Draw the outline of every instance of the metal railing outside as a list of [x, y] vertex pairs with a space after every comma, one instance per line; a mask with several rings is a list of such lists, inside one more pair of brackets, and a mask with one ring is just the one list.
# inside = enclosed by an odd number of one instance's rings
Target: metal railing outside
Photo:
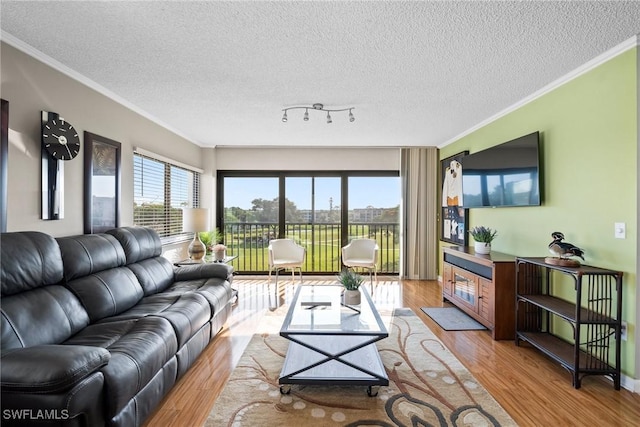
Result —
[[[341, 226], [336, 223], [288, 223], [285, 227], [284, 237], [293, 239], [306, 249], [305, 263], [302, 270], [308, 273], [338, 273], [342, 267], [340, 258], [342, 245]], [[224, 226], [224, 242], [227, 247], [227, 255], [238, 255], [231, 263], [238, 273], [264, 273], [268, 271], [268, 246], [270, 240], [277, 238], [279, 231], [279, 226], [275, 223], [254, 223], [226, 222]], [[380, 273], [395, 274], [399, 273], [399, 259], [400, 255], [399, 244], [400, 229], [398, 223], [372, 223], [353, 223], [348, 226], [349, 236], [348, 241], [354, 238], [371, 238], [376, 240], [379, 246], [378, 269]]]

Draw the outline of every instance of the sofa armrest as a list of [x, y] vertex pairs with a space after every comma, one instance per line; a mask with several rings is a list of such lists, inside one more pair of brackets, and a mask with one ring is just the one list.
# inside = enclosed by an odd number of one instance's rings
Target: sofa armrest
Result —
[[30, 347], [6, 350], [2, 352], [0, 367], [0, 385], [2, 392], [33, 393], [56, 393], [72, 387], [89, 375], [108, 363], [111, 355], [107, 350], [99, 347], [68, 345], [41, 345]]
[[227, 264], [221, 263], [203, 263], [205, 264], [193, 265], [186, 265], [175, 268], [175, 281], [182, 281], [211, 278], [218, 278], [226, 280], [231, 284], [233, 277], [233, 267]]

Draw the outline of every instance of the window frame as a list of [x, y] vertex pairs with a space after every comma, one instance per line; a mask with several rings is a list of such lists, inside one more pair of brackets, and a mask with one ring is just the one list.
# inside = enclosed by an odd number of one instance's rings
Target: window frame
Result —
[[[193, 238], [192, 233], [186, 233], [182, 231], [178, 233], [171, 234], [171, 230], [176, 227], [176, 222], [172, 215], [175, 211], [176, 207], [172, 207], [172, 202], [176, 197], [176, 191], [181, 191], [172, 189], [172, 172], [174, 168], [192, 174], [190, 180], [186, 179], [187, 187], [191, 187], [190, 192], [187, 196], [186, 203], [183, 207], [200, 207], [200, 187], [202, 170], [172, 160], [140, 149], [135, 149], [133, 155], [133, 207], [134, 211], [133, 218], [134, 225], [145, 226], [152, 228], [158, 232], [161, 241], [163, 245], [171, 244], [188, 241]], [[135, 212], [140, 196], [138, 196], [137, 185], [143, 186], [144, 175], [138, 177], [139, 171], [136, 160], [139, 158], [143, 161], [147, 160], [159, 163], [162, 167], [162, 179], [153, 178], [153, 180], [161, 181], [155, 184], [162, 185], [163, 200], [162, 219], [163, 232], [143, 221], [137, 222]], [[182, 229], [182, 222], [180, 218], [180, 229]], [[146, 179], [152, 179], [150, 176]], [[143, 202], [138, 206], [142, 206]]]

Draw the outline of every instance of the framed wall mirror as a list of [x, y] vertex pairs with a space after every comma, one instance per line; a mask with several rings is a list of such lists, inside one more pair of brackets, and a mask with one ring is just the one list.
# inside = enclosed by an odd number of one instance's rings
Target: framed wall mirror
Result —
[[88, 234], [105, 232], [105, 231], [120, 226], [121, 174], [120, 170], [121, 156], [121, 143], [89, 132], [84, 131], [84, 147], [84, 233]]

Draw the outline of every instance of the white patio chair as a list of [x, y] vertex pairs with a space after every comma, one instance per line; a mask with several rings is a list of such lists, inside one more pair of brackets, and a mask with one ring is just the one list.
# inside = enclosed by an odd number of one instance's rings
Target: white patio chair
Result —
[[378, 252], [379, 248], [377, 242], [372, 239], [353, 239], [350, 243], [342, 248], [342, 262], [346, 267], [351, 268], [357, 267], [369, 269], [370, 281], [373, 285], [372, 272], [376, 282], [377, 284], [377, 270]]
[[302, 283], [302, 269], [305, 259], [305, 248], [299, 245], [292, 239], [276, 239], [270, 241], [269, 248], [269, 281], [270, 283], [272, 271], [275, 271], [276, 277], [275, 281], [277, 286], [279, 270], [284, 269], [291, 268], [292, 272], [292, 283], [295, 283], [295, 269], [298, 268], [300, 272], [300, 283]]

